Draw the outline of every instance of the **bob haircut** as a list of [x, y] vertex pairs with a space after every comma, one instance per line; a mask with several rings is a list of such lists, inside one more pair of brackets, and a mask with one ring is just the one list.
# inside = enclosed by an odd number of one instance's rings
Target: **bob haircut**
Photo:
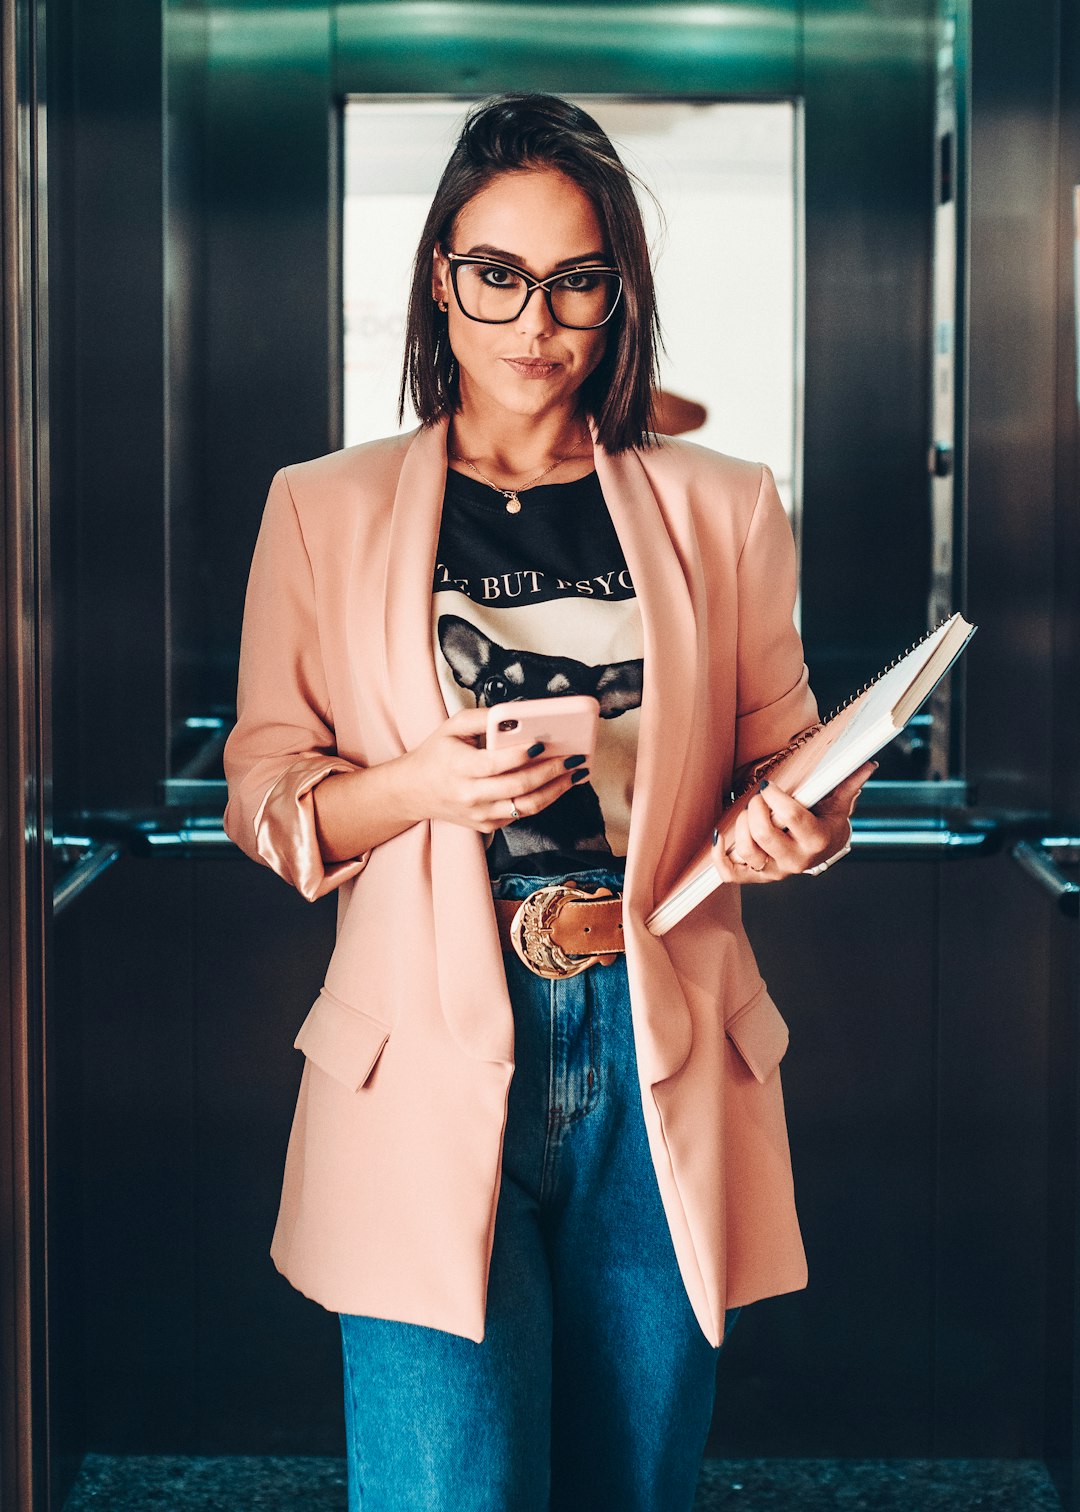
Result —
[[580, 186], [592, 201], [609, 251], [623, 278], [623, 295], [611, 320], [604, 356], [577, 393], [585, 411], [594, 419], [600, 444], [611, 453], [656, 443], [650, 427], [653, 389], [658, 386], [657, 349], [662, 343], [646, 234], [632, 183], [638, 181], [623, 164], [607, 135], [590, 115], [558, 96], [542, 93], [508, 93], [472, 106], [440, 180], [426, 220], [413, 265], [398, 413], [401, 424], [407, 394], [424, 426], [458, 407], [457, 365], [448, 341], [448, 313], [440, 311], [431, 294], [432, 259], [436, 245], [451, 246], [456, 217], [466, 204], [500, 174], [537, 168], [556, 169]]

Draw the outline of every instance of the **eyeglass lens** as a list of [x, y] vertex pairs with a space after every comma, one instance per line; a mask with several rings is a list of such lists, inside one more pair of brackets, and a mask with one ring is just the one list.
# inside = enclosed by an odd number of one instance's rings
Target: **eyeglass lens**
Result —
[[[524, 280], [511, 269], [498, 265], [475, 262], [461, 262], [455, 268], [457, 293], [465, 313], [475, 319], [492, 322], [513, 320], [523, 309], [529, 289]], [[572, 328], [584, 328], [601, 324], [610, 315], [618, 299], [621, 284], [620, 275], [585, 269], [568, 273], [550, 287], [550, 306], [556, 322]]]

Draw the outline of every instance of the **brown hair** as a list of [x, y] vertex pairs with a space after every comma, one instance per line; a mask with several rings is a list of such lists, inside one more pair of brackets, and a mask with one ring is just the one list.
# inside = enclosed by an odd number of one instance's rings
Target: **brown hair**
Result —
[[632, 184], [641, 182], [624, 165], [606, 133], [588, 113], [553, 94], [516, 92], [478, 103], [470, 110], [439, 183], [422, 232], [413, 267], [398, 410], [399, 424], [403, 419], [407, 394], [424, 426], [458, 407], [457, 365], [449, 344], [447, 314], [439, 310], [431, 296], [431, 270], [434, 247], [450, 245], [455, 219], [467, 203], [501, 173], [536, 168], [556, 168], [581, 187], [590, 198], [623, 281], [623, 293], [612, 319], [604, 356], [578, 392], [584, 407], [594, 420], [601, 445], [611, 453], [655, 443], [650, 427], [652, 392], [658, 386], [657, 351], [662, 342], [646, 234]]

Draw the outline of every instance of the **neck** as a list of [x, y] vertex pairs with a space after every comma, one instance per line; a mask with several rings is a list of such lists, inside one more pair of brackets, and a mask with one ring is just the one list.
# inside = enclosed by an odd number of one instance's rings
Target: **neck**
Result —
[[511, 415], [504, 411], [497, 417], [485, 417], [464, 403], [451, 419], [448, 437], [448, 450], [456, 456], [476, 461], [481, 468], [495, 475], [519, 478], [541, 469], [560, 457], [575, 455], [579, 458], [591, 456], [592, 440], [586, 420], [568, 408], [537, 416]]

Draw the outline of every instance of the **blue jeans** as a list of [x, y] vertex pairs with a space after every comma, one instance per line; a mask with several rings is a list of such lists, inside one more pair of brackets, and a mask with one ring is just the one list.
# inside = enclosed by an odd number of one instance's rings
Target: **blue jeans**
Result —
[[[714, 1405], [718, 1351], [702, 1334], [681, 1279], [649, 1152], [639, 1090], [625, 958], [553, 982], [537, 977], [510, 952], [503, 956], [515, 1020], [515, 1072], [511, 1080], [483, 1341], [422, 1326], [341, 1313], [350, 1512], [690, 1512]], [[493, 882], [494, 896], [521, 898], [553, 879], [512, 873]], [[597, 868], [574, 875], [620, 888], [621, 874]], [[741, 1308], [727, 1310], [725, 1328], [730, 1330]]]

